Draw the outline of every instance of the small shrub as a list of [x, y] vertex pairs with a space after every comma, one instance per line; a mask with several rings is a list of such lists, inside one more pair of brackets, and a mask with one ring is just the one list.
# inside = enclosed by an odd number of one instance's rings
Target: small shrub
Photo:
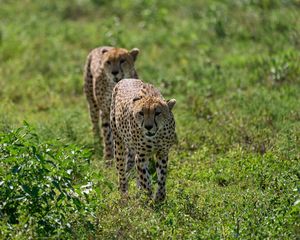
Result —
[[[82, 188], [74, 183], [82, 179], [82, 171], [91, 153], [71, 145], [60, 146], [59, 143], [44, 143], [40, 141], [39, 137], [31, 128], [28, 124], [16, 130], [0, 134], [0, 217], [5, 224], [11, 230], [18, 226], [26, 233], [30, 228], [30, 231], [35, 230], [33, 236], [51, 236], [62, 233], [71, 233], [72, 229], [72, 222], [79, 216], [81, 211], [86, 209], [85, 203], [87, 191], [86, 186], [91, 186], [91, 183], [87, 184]], [[9, 231], [0, 228], [1, 235], [9, 236]], [[72, 214], [72, 218], [68, 217]]]

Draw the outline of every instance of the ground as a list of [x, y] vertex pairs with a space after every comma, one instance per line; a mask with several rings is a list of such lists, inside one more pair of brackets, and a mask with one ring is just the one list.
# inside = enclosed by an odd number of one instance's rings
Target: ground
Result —
[[[65, 199], [73, 199], [74, 206], [67, 202], [62, 203], [56, 181], [50, 181], [58, 189], [50, 193], [52, 200], [46, 203], [58, 213], [53, 219], [55, 227], [43, 230], [44, 223], [38, 220], [39, 214], [28, 215], [24, 207], [20, 209], [18, 222], [4, 218], [0, 221], [0, 236], [9, 236], [14, 239], [25, 239], [29, 236], [59, 236], [83, 238], [96, 236], [100, 239], [169, 239], [230, 239], [234, 238], [249, 239], [294, 239], [300, 234], [299, 217], [300, 202], [299, 189], [300, 167], [299, 154], [300, 112], [299, 108], [300, 90], [300, 4], [297, 0], [201, 1], [127, 1], [85, 0], [72, 2], [62, 1], [28, 1], [16, 2], [3, 0], [0, 9], [0, 112], [1, 150], [0, 191], [7, 185], [7, 191], [0, 194], [2, 204], [13, 198], [5, 195], [9, 191], [11, 178], [20, 179], [19, 189], [35, 197], [42, 192], [28, 191], [19, 175], [19, 170], [8, 161], [18, 161], [22, 158], [7, 158], [7, 145], [18, 150], [22, 145], [15, 143], [9, 132], [27, 123], [26, 127], [40, 138], [24, 145], [34, 145], [23, 151], [42, 151], [38, 156], [54, 151], [53, 160], [58, 171], [47, 165], [49, 177], [64, 175], [80, 196], [69, 194]], [[126, 202], [120, 201], [117, 185], [117, 170], [106, 168], [103, 160], [92, 156], [93, 136], [86, 103], [83, 93], [83, 67], [86, 56], [90, 50], [101, 45], [113, 45], [128, 48], [138, 47], [140, 52], [136, 67], [141, 79], [157, 86], [166, 98], [175, 98], [177, 103], [173, 111], [175, 116], [179, 143], [170, 153], [169, 174], [167, 181], [167, 201], [159, 206], [149, 202], [136, 190], [135, 181], [131, 181], [130, 192], [131, 198]], [[76, 173], [71, 180], [63, 174], [71, 169]], [[11, 201], [19, 207], [20, 195]], [[81, 164], [76, 165], [74, 151], [68, 148], [75, 149], [76, 157]], [[0, 204], [0, 215], [7, 214], [3, 208]], [[11, 150], [11, 156], [15, 156], [15, 150]], [[48, 217], [49, 212], [45, 210], [43, 214]], [[41, 204], [39, 211], [46, 206]]]

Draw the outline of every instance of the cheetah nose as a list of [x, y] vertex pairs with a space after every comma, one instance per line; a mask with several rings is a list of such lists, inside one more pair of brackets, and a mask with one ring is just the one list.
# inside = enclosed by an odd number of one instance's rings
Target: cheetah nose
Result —
[[145, 125], [145, 127], [147, 130], [151, 130], [153, 127], [153, 125]]
[[114, 75], [116, 75], [120, 72], [118, 71], [112, 71], [113, 76]]

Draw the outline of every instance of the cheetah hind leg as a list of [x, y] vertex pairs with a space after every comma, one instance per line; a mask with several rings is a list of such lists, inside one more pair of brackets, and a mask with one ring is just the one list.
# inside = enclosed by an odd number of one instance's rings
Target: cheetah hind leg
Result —
[[[126, 171], [127, 179], [132, 179], [136, 177], [136, 172], [131, 170], [134, 168], [135, 164], [135, 154], [132, 150], [127, 148], [126, 151]], [[138, 190], [139, 189], [141, 189], [141, 185], [139, 179], [140, 178], [136, 178], [136, 182]]]
[[150, 175], [148, 170], [149, 158], [147, 157], [141, 157], [138, 153], [136, 156], [136, 167], [138, 174], [138, 185], [141, 185], [141, 189], [143, 189], [149, 197], [152, 197], [152, 189]]
[[[140, 177], [137, 175], [136, 178], [136, 185], [139, 190], [143, 189], [142, 188]], [[136, 167], [137, 166], [137, 162], [138, 158], [136, 154], [134, 154], [133, 158], [134, 162], [132, 166], [133, 168], [135, 164]], [[136, 175], [136, 172], [135, 173]]]
[[134, 166], [135, 164], [135, 156], [134, 152], [130, 149], [127, 149], [126, 152], [127, 157], [126, 162], [127, 163], [126, 168], [126, 172], [129, 173], [130, 173], [130, 172]]

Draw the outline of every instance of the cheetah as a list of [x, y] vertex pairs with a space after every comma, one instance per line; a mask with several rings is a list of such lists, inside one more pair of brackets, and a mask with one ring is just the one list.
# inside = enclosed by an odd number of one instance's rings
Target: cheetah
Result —
[[124, 79], [115, 86], [112, 94], [111, 113], [110, 117], [114, 141], [116, 167], [118, 172], [119, 184], [119, 189], [122, 194], [127, 194], [128, 186], [127, 174], [135, 161], [136, 168], [138, 175], [138, 185], [145, 190], [148, 196], [152, 197], [152, 190], [148, 165], [150, 159], [154, 154], [156, 157], [156, 170], [158, 181], [158, 188], [154, 197], [154, 201], [161, 201], [165, 199], [166, 193], [165, 187], [167, 170], [168, 156], [169, 150], [173, 144], [177, 142], [177, 138], [175, 130], [175, 121], [171, 110], [176, 103], [176, 99], [166, 101], [161, 94], [153, 85], [145, 83], [138, 79]]
[[123, 48], [118, 48], [105, 46], [93, 49], [88, 55], [84, 69], [84, 91], [88, 104], [91, 122], [92, 122], [96, 152], [101, 142], [101, 136], [99, 123], [99, 119], [101, 115], [103, 145], [104, 151], [104, 157], [109, 165], [110, 159], [113, 159], [113, 144], [110, 123], [110, 113], [111, 97], [112, 91], [117, 82], [124, 78], [137, 78], [138, 76], [134, 65], [140, 49], [134, 48], [129, 51]]

